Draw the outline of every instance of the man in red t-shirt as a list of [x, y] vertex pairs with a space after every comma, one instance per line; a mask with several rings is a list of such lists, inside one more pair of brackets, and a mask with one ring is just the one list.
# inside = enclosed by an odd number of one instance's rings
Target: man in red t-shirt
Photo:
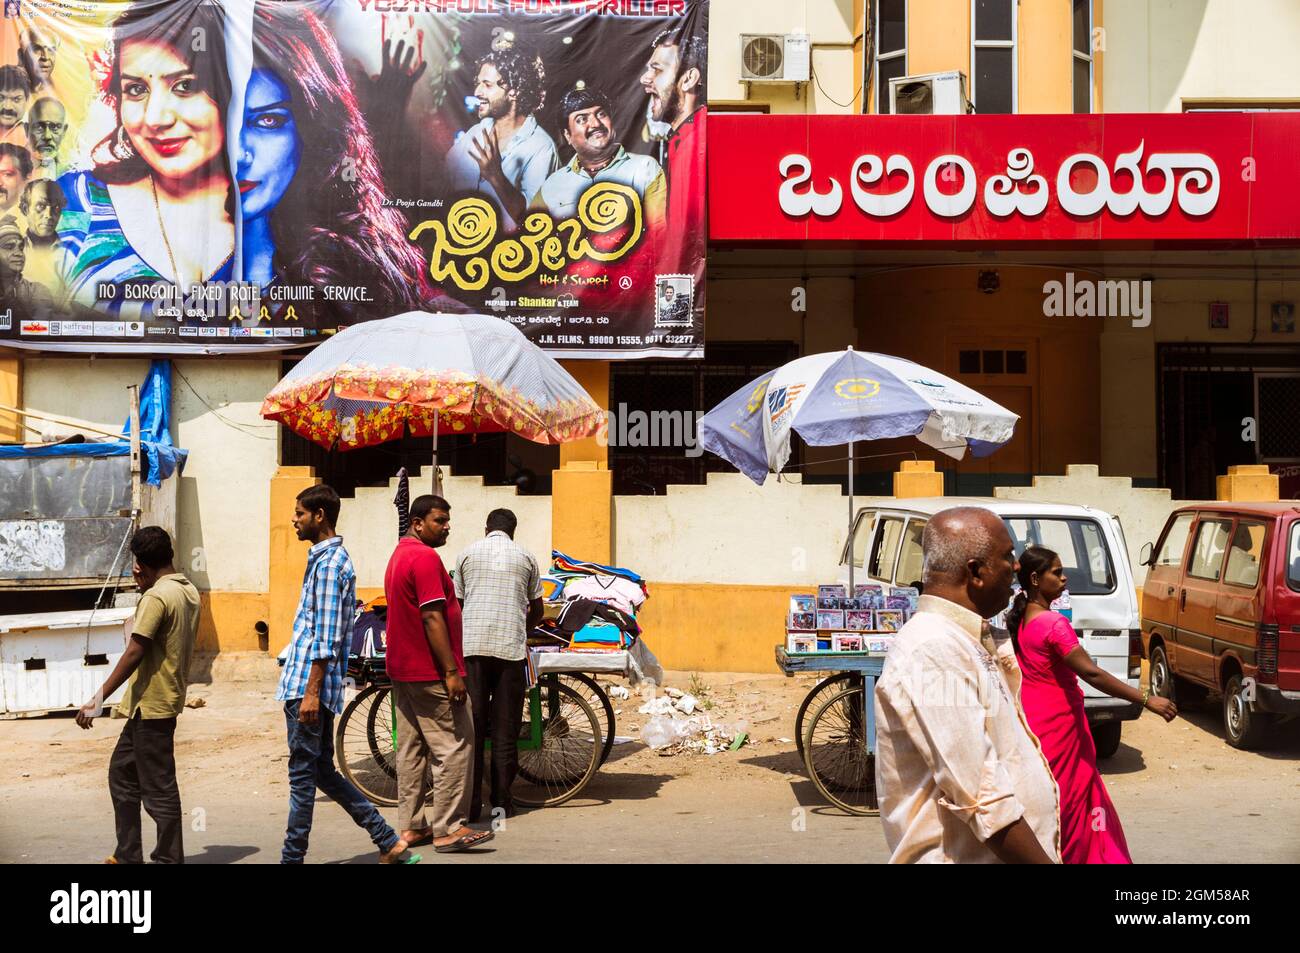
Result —
[[450, 533], [449, 503], [439, 496], [421, 495], [410, 504], [410, 531], [400, 539], [387, 567], [384, 586], [387, 603], [386, 666], [391, 681], [397, 717], [397, 774], [401, 837], [409, 845], [432, 842], [437, 852], [460, 851], [492, 839], [492, 832], [469, 829], [471, 749], [474, 737], [472, 713], [467, 701], [462, 643], [461, 612], [451, 580], [435, 548], [444, 545]]

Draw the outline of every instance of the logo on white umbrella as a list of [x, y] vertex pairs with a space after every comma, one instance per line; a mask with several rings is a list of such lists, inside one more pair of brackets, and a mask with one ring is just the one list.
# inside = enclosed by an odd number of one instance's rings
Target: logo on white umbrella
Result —
[[878, 381], [865, 378], [849, 378], [837, 382], [834, 388], [836, 395], [846, 399], [864, 399], [874, 397], [879, 393], [880, 385]]
[[802, 383], [797, 383], [781, 387], [767, 394], [767, 402], [772, 425], [776, 425], [787, 413], [791, 412], [793, 406], [806, 385]]

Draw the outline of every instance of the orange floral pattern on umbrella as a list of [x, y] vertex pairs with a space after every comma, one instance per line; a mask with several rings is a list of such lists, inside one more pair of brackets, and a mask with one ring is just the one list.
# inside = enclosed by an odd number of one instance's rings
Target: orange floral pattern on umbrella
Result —
[[[328, 373], [306, 379], [282, 381], [266, 398], [261, 409], [263, 418], [278, 420], [303, 437], [327, 448], [355, 449], [399, 438], [405, 428], [418, 437], [432, 434], [435, 413], [440, 434], [470, 433], [504, 430], [542, 444], [561, 443], [593, 436], [604, 423], [604, 411], [588, 398], [557, 400], [540, 405], [511, 385], [457, 371], [430, 372], [395, 366], [379, 367], [363, 364], [345, 364]], [[358, 402], [357, 412], [345, 416], [325, 405], [329, 399]]]

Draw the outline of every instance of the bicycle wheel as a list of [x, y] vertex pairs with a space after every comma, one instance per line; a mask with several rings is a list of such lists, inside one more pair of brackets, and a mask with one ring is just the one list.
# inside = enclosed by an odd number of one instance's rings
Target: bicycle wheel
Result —
[[824, 701], [812, 716], [806, 733], [804, 759], [810, 778], [821, 793], [833, 804], [853, 814], [866, 815], [877, 813], [878, 807], [875, 785], [874, 754], [867, 750], [865, 732], [864, 687], [857, 686], [846, 689]]
[[799, 757], [802, 762], [804, 756], [805, 715], [810, 711], [815, 712], [825, 700], [842, 688], [841, 683], [854, 677], [855, 673], [846, 671], [832, 675], [820, 681], [804, 699], [801, 704], [795, 719], [795, 738]]
[[559, 678], [562, 683], [573, 689], [586, 700], [596, 715], [604, 739], [600, 762], [604, 763], [612, 750], [615, 734], [615, 714], [609, 697], [596, 680], [588, 675], [576, 672], [559, 674]]
[[[565, 684], [540, 684], [542, 721], [540, 746], [533, 749], [519, 749], [518, 775], [511, 792], [515, 801], [526, 806], [554, 806], [568, 800], [582, 789], [599, 767], [602, 747], [598, 718], [592, 708], [580, 694]], [[529, 701], [527, 696], [521, 739], [528, 739], [531, 731]]]
[[346, 778], [373, 802], [382, 806], [395, 806], [397, 802], [397, 783], [395, 750], [393, 742], [394, 715], [390, 701], [390, 685], [371, 685], [358, 694], [341, 715], [336, 731], [335, 749], [339, 769]]

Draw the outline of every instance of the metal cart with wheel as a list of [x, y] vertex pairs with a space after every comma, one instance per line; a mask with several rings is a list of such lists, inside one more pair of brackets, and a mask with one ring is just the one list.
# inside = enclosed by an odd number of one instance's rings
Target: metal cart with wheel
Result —
[[[540, 673], [537, 684], [526, 692], [519, 741], [519, 772], [511, 792], [515, 801], [523, 806], [553, 806], [573, 798], [589, 781], [611, 750], [614, 734], [613, 708], [607, 695], [593, 678], [580, 672]], [[397, 802], [397, 777], [396, 766], [397, 726], [391, 689], [382, 658], [353, 658], [349, 662], [349, 675], [361, 689], [339, 717], [335, 740], [337, 760], [342, 773], [375, 804], [393, 807]]]
[[797, 747], [810, 778], [824, 797], [834, 805], [856, 815], [878, 814], [874, 756], [876, 741], [874, 710], [875, 683], [883, 669], [884, 657], [863, 654], [835, 653], [790, 654], [783, 646], [776, 646], [776, 663], [786, 676], [813, 671], [834, 673], [818, 682], [803, 700], [796, 717], [795, 730]]

